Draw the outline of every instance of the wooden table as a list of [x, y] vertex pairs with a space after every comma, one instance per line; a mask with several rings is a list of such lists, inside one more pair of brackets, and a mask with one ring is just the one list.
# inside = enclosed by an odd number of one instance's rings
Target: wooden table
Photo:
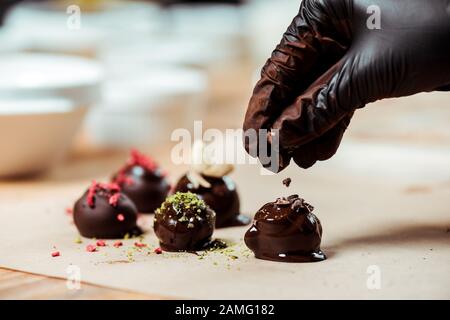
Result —
[[82, 284], [81, 290], [67, 290], [66, 285], [64, 280], [26, 273], [0, 268], [0, 299], [68, 299], [72, 300], [79, 299], [87, 299], [91, 300], [104, 299], [161, 299], [162, 297], [146, 295], [119, 290], [112, 289], [94, 285], [86, 284]]

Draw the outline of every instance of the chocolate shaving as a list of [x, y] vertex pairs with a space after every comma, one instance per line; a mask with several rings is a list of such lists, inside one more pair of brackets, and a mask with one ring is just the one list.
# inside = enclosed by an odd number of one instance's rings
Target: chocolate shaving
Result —
[[305, 202], [304, 205], [311, 213], [314, 209], [315, 208], [311, 205]]
[[289, 178], [287, 178], [282, 181], [283, 185], [286, 185], [284, 186], [289, 187], [292, 181], [291, 178], [287, 177]]
[[294, 201], [291, 207], [293, 209], [291, 210], [298, 211], [300, 209], [305, 207], [304, 202], [304, 200], [302, 199], [298, 199]]
[[291, 204], [291, 202], [287, 199], [283, 197], [284, 198], [277, 198], [274, 204], [280, 206], [287, 206]]

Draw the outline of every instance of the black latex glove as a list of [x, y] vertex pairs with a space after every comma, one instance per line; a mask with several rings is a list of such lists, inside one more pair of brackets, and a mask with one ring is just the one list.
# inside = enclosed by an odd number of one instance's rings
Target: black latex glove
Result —
[[[277, 171], [284, 169], [292, 158], [300, 167], [308, 168], [318, 160], [325, 160], [334, 155], [355, 110], [379, 99], [411, 95], [419, 92], [450, 89], [450, 0], [303, 0], [299, 13], [293, 21], [262, 70], [261, 77], [254, 90], [245, 118], [244, 129], [279, 129], [281, 163]], [[373, 14], [366, 11], [374, 4], [380, 9], [381, 29], [369, 29], [366, 22]], [[246, 143], [247, 151], [253, 146]]]

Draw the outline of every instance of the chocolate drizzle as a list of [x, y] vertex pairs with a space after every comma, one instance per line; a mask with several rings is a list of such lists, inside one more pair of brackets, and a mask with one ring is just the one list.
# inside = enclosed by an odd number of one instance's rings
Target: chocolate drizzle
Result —
[[137, 226], [137, 209], [131, 200], [126, 196], [120, 192], [120, 188], [115, 184], [107, 184], [97, 183], [94, 181], [91, 186], [75, 204], [73, 212], [74, 223], [82, 236], [90, 238], [101, 238], [106, 239], [123, 238], [126, 234], [133, 235], [141, 234], [141, 230]]
[[215, 217], [214, 211], [209, 208], [203, 200], [199, 199], [197, 195], [189, 192], [185, 193], [179, 192], [167, 198], [167, 199], [155, 213], [154, 228], [155, 233], [159, 240], [161, 248], [166, 251], [196, 251], [206, 249], [211, 241], [211, 237], [214, 231]]
[[292, 195], [286, 198], [278, 198], [276, 201], [265, 204], [256, 214], [252, 225], [245, 235], [245, 243], [254, 253], [256, 258], [275, 261], [288, 262], [310, 262], [321, 261], [327, 258], [320, 248], [322, 232], [322, 227], [318, 218], [312, 213], [313, 207], [307, 203], [297, 195]]
[[188, 175], [184, 175], [178, 182], [175, 187], [175, 191], [184, 192], [191, 192], [196, 194], [205, 201], [207, 205], [213, 209], [216, 213], [216, 222], [215, 227], [220, 228], [246, 225], [250, 223], [250, 219], [246, 216], [240, 214], [240, 201], [235, 184], [228, 176], [220, 177], [212, 177], [201, 175], [211, 186], [209, 188], [201, 185], [196, 186], [193, 182], [189, 180]]

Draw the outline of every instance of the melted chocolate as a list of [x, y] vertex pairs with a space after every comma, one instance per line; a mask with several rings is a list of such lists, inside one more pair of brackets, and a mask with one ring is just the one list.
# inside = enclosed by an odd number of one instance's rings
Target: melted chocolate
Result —
[[166, 251], [196, 251], [206, 249], [210, 243], [214, 229], [215, 219], [215, 213], [207, 206], [205, 202], [192, 193], [177, 193], [167, 198], [167, 199], [155, 213], [154, 228], [155, 233], [159, 240], [161, 248]]
[[240, 214], [240, 202], [235, 183], [227, 176], [218, 178], [202, 175], [202, 177], [212, 185], [209, 189], [200, 185], [197, 189], [185, 174], [178, 182], [175, 187], [175, 191], [184, 192], [191, 192], [196, 194], [205, 201], [207, 205], [213, 209], [216, 213], [216, 222], [215, 227], [220, 228], [246, 225], [250, 223], [250, 219], [246, 216]]
[[126, 165], [111, 179], [120, 186], [123, 193], [127, 195], [136, 205], [140, 213], [153, 213], [160, 206], [167, 196], [170, 190], [170, 185], [162, 172], [151, 159], [133, 150], [130, 159]]
[[74, 205], [73, 216], [75, 225], [82, 236], [90, 238], [101, 238], [106, 239], [123, 238], [126, 234], [135, 235], [142, 233], [137, 226], [137, 210], [134, 204], [128, 197], [121, 193], [118, 187], [113, 184], [99, 184], [94, 182], [93, 184]]
[[312, 262], [326, 260], [325, 254], [320, 250], [320, 246], [322, 233], [322, 227], [320, 221], [312, 212], [313, 208], [297, 195], [292, 195], [287, 198], [279, 198], [274, 202], [270, 202], [264, 205], [256, 214], [252, 225], [245, 235], [245, 243], [254, 253], [256, 258], [275, 261], [288, 262]]

